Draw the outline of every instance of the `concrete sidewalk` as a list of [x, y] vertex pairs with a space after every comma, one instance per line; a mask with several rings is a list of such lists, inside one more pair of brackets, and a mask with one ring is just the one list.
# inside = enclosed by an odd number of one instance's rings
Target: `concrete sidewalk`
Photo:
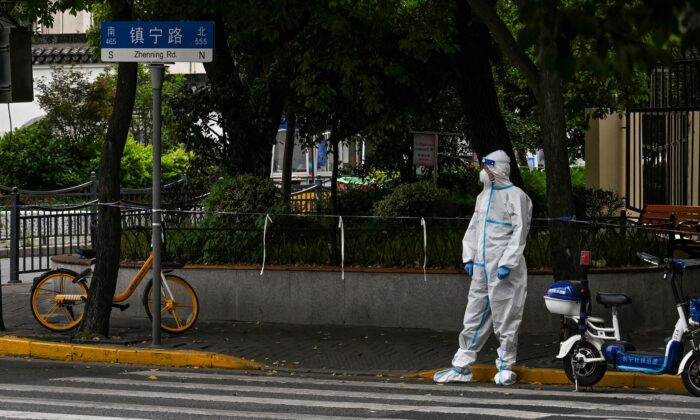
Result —
[[[87, 343], [77, 341], [69, 333], [59, 334], [43, 329], [33, 318], [29, 304], [30, 283], [21, 284], [3, 285], [2, 294], [4, 321], [7, 331], [0, 333], [0, 354], [77, 361], [129, 363], [151, 365], [216, 367], [304, 372], [330, 372], [341, 374], [394, 376], [430, 378], [434, 370], [448, 366], [457, 347], [457, 333], [417, 329], [299, 325], [231, 322], [201, 322], [185, 334], [177, 336], [162, 333], [162, 347], [150, 347], [150, 321], [146, 318], [135, 318], [126, 311], [113, 310], [111, 337]], [[521, 382], [559, 384], [568, 383], [561, 368], [562, 362], [554, 358], [558, 350], [557, 331], [547, 334], [521, 334], [519, 340], [518, 371]], [[609, 372], [600, 385], [684, 390], [679, 377], [626, 374]], [[474, 368], [475, 380], [490, 380], [495, 372], [496, 342], [492, 336], [479, 356], [479, 365]], [[663, 337], [657, 334], [631, 338], [641, 350], [656, 351], [663, 347]]]

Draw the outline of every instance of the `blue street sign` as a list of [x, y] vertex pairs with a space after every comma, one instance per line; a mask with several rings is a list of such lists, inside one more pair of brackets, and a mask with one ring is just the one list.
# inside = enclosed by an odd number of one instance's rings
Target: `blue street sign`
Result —
[[213, 57], [214, 37], [214, 23], [209, 21], [108, 21], [101, 24], [101, 59], [105, 62], [141, 62], [150, 63], [173, 62], [211, 62]]

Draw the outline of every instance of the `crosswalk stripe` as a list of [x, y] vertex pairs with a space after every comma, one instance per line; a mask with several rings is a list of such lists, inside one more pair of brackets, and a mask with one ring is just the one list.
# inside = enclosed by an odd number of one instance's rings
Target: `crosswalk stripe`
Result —
[[351, 409], [363, 409], [377, 411], [411, 412], [430, 413], [483, 415], [500, 416], [514, 418], [535, 419], [551, 416], [550, 413], [495, 408], [440, 406], [426, 406], [337, 401], [330, 401], [302, 399], [272, 399], [268, 397], [259, 398], [253, 397], [231, 396], [204, 394], [181, 394], [165, 392], [146, 392], [139, 390], [129, 390], [98, 388], [91, 389], [74, 387], [7, 384], [0, 384], [0, 388], [7, 390], [5, 395], [15, 392], [50, 393], [67, 395], [114, 396], [137, 398], [166, 399], [217, 402], [286, 406], [291, 407], [307, 407], [311, 405], [316, 408]]
[[119, 417], [112, 417], [96, 416], [84, 415], [68, 414], [36, 412], [5, 410], [0, 410], [0, 418], [21, 419], [50, 420], [148, 420], [146, 419], [131, 418]]
[[[157, 388], [172, 388], [184, 390], [192, 390], [261, 393], [267, 393], [279, 395], [313, 395], [319, 397], [342, 398], [361, 398], [375, 400], [384, 400], [457, 404], [474, 404], [487, 405], [541, 407], [586, 410], [602, 410], [614, 412], [629, 412], [642, 413], [649, 412], [694, 415], [700, 415], [700, 409], [624, 404], [583, 404], [579, 401], [532, 399], [512, 399], [480, 398], [457, 396], [447, 396], [427, 394], [395, 394], [347, 391], [348, 390], [337, 391], [316, 389], [263, 386], [253, 386], [172, 382], [160, 381], [154, 382], [150, 381], [108, 378], [74, 377], [57, 378], [57, 380], [76, 383], [96, 384], [118, 386]], [[540, 397], [545, 395], [540, 392]]]
[[[88, 409], [102, 409], [126, 411], [151, 412], [181, 414], [201, 416], [261, 418], [283, 420], [300, 420], [304, 419], [315, 420], [325, 420], [331, 418], [335, 420], [357, 420], [356, 417], [323, 416], [323, 415], [264, 412], [189, 408], [191, 407], [134, 404], [101, 402], [97, 403], [84, 401], [37, 398], [19, 398], [2, 396], [2, 402], [6, 404], [19, 404]], [[76, 415], [71, 415], [65, 419], [76, 419], [81, 418]], [[107, 419], [104, 417], [98, 417], [101, 419]]]
[[612, 399], [618, 401], [623, 400], [653, 401], [699, 403], [700, 399], [696, 397], [670, 394], [634, 394], [602, 391], [598, 390], [577, 392], [567, 391], [559, 391], [552, 389], [528, 389], [509, 387], [479, 386], [475, 384], [464, 385], [460, 384], [440, 385], [429, 383], [424, 384], [400, 382], [375, 382], [350, 379], [325, 379], [267, 375], [268, 376], [247, 376], [235, 374], [225, 374], [192, 372], [184, 371], [180, 372], [147, 370], [141, 371], [126, 372], [125, 375], [150, 376], [154, 375], [165, 378], [226, 380], [243, 382], [296, 384], [343, 387], [360, 387], [367, 388], [416, 390], [433, 393], [440, 392], [462, 392], [530, 396], [540, 396], [544, 393], [547, 397], [589, 398]]

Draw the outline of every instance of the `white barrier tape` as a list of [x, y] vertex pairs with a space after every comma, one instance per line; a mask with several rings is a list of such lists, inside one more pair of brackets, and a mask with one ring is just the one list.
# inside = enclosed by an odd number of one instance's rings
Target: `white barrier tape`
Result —
[[423, 269], [424, 277], [424, 281], [427, 281], [426, 267], [427, 263], [427, 235], [426, 222], [424, 218], [421, 218], [421, 225], [423, 228], [423, 234], [424, 256]]
[[343, 220], [342, 216], [339, 216], [339, 224], [338, 226], [341, 230], [341, 279], [345, 280], [344, 279], [344, 247], [345, 243], [344, 236], [344, 229]]
[[262, 265], [260, 273], [261, 277], [262, 276], [264, 271], [266, 259], [266, 234], [268, 223], [272, 223], [272, 220], [269, 214], [266, 214], [265, 217], [264, 227], [263, 234], [263, 254]]

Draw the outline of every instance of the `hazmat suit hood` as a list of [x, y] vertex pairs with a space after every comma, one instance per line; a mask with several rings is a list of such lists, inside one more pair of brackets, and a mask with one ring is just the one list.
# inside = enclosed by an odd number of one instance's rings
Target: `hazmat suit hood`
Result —
[[[484, 185], [485, 189], [493, 187], [491, 186], [500, 187], [511, 185], [511, 182], [509, 178], [510, 174], [510, 159], [504, 151], [500, 150], [497, 150], [485, 156], [482, 160], [482, 165], [488, 167], [495, 177], [495, 179], [492, 183], [485, 169], [480, 170], [480, 180]], [[484, 162], [494, 162], [493, 166], [488, 165]]]

